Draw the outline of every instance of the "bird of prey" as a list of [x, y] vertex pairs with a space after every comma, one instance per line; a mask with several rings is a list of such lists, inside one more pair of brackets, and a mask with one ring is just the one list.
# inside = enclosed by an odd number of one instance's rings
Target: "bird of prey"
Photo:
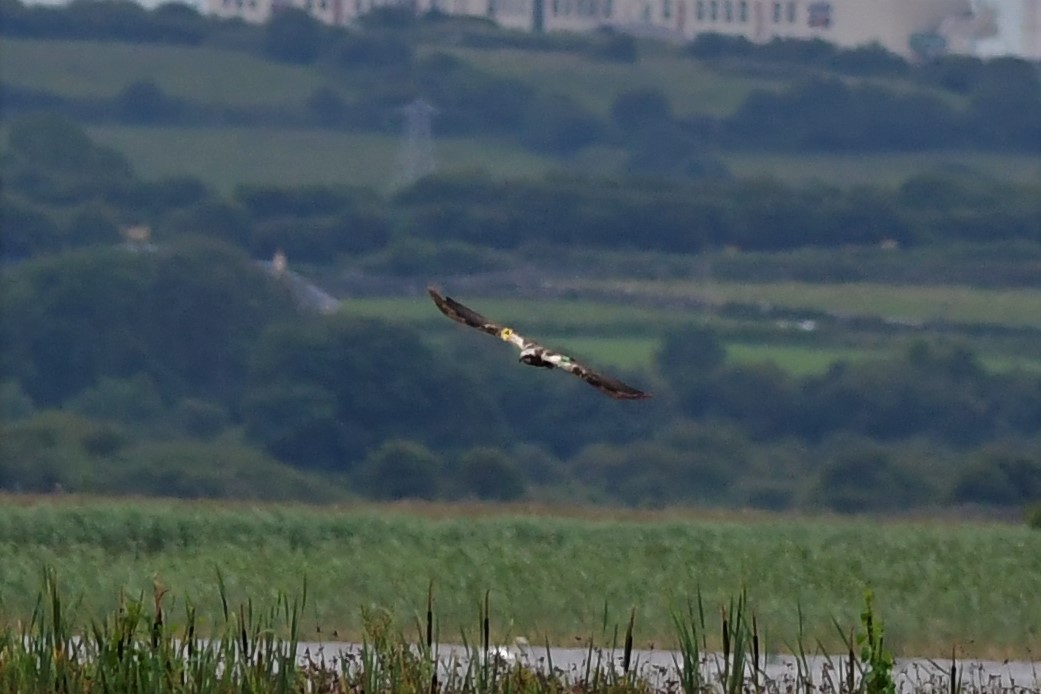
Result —
[[449, 297], [443, 296], [431, 286], [428, 291], [439, 310], [451, 319], [495, 336], [517, 347], [520, 351], [519, 361], [527, 365], [552, 369], [558, 368], [578, 376], [603, 393], [615, 399], [633, 400], [649, 398], [649, 394], [632, 387], [618, 380], [607, 377], [591, 370], [567, 356], [551, 350], [516, 333], [510, 328], [491, 321], [478, 313]]

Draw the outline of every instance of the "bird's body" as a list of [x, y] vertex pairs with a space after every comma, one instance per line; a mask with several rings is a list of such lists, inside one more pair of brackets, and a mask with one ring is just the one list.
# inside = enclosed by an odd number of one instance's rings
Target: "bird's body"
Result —
[[546, 348], [534, 341], [525, 338], [509, 328], [489, 320], [480, 314], [450, 298], [443, 296], [432, 287], [427, 290], [439, 310], [451, 319], [495, 336], [511, 344], [519, 350], [519, 360], [523, 363], [532, 366], [551, 369], [558, 368], [578, 376], [605, 394], [616, 399], [641, 399], [650, 398], [649, 394], [591, 370], [565, 355]]

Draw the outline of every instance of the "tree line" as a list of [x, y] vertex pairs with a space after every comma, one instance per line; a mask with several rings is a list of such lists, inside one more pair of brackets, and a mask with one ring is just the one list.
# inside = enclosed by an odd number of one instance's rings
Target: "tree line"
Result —
[[[651, 401], [619, 404], [567, 375], [518, 367], [512, 354], [489, 348], [486, 337], [445, 326], [429, 335], [397, 322], [299, 314], [285, 288], [238, 250], [218, 241], [184, 239], [150, 251], [102, 248], [65, 252], [18, 264], [0, 278], [4, 320], [0, 397], [3, 414], [0, 489], [157, 493], [190, 496], [248, 495], [328, 498], [350, 494], [376, 498], [580, 498], [637, 505], [698, 502], [780, 509], [815, 507], [847, 512], [972, 503], [1019, 506], [1041, 496], [1041, 375], [987, 372], [972, 353], [956, 344], [920, 341], [893, 358], [838, 364], [820, 376], [794, 377], [771, 366], [738, 365], [728, 361], [717, 334], [698, 324], [666, 332], [652, 371], [621, 375], [655, 392]], [[250, 469], [269, 471], [251, 484]]]
[[267, 186], [241, 186], [228, 198], [191, 178], [142, 181], [120, 153], [93, 142], [76, 124], [55, 115], [20, 118], [11, 124], [4, 160], [0, 249], [6, 259], [24, 258], [101, 243], [119, 243], [122, 226], [148, 224], [158, 242], [189, 235], [204, 235], [225, 241], [257, 257], [268, 257], [280, 247], [295, 260], [327, 264], [339, 258], [361, 262], [381, 274], [407, 274], [419, 267], [442, 269], [454, 261], [456, 271], [497, 265], [507, 254], [535, 246], [612, 251], [637, 250], [687, 254], [728, 247], [762, 252], [878, 246], [882, 244], [938, 249], [951, 244], [1041, 243], [1041, 183], [1005, 183], [958, 174], [925, 174], [912, 177], [895, 189], [866, 187], [842, 188], [816, 183], [798, 187], [775, 180], [722, 180], [691, 182], [636, 176], [620, 179], [554, 175], [535, 180], [496, 181], [477, 173], [432, 176], [390, 196], [365, 188], [316, 186], [292, 189]]
[[[556, 178], [507, 186], [468, 176], [429, 179], [388, 198], [352, 188], [241, 188], [228, 199], [189, 179], [141, 181], [119, 153], [94, 143], [74, 124], [53, 116], [13, 122], [3, 160], [0, 297], [0, 489], [152, 493], [198, 496], [429, 498], [582, 498], [640, 505], [698, 501], [772, 508], [821, 507], [844, 511], [955, 503], [1022, 504], [1041, 495], [1041, 376], [987, 372], [972, 353], [953, 345], [925, 341], [888, 360], [842, 364], [819, 376], [795, 377], [770, 367], [728, 363], [717, 334], [698, 326], [661, 335], [663, 347], [647, 373], [622, 374], [656, 393], [648, 403], [615, 403], [570, 377], [516, 366], [514, 357], [447, 323], [433, 336], [399, 324], [300, 314], [289, 288], [262, 271], [254, 261], [279, 246], [328, 269], [347, 257], [384, 272], [429, 276], [438, 257], [472, 272], [474, 260], [496, 263], [539, 243], [549, 254], [619, 249], [695, 250], [707, 241], [772, 249], [790, 233], [793, 244], [872, 244], [903, 227], [912, 235], [900, 241], [940, 247], [960, 228], [977, 258], [1002, 238], [1017, 238], [1025, 258], [1037, 247], [1038, 200], [1030, 188], [954, 177], [915, 178], [896, 191], [795, 188], [768, 182], [721, 182], [708, 188], [634, 179], [628, 184]], [[121, 225], [153, 225], [152, 243], [122, 244]], [[859, 216], [842, 205], [865, 200]]]

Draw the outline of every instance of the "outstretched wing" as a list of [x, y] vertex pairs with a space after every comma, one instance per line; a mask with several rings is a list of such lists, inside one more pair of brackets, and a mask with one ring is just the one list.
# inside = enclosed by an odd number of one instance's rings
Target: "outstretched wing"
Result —
[[500, 338], [521, 350], [521, 360], [533, 366], [541, 366], [562, 369], [577, 376], [607, 395], [616, 399], [644, 399], [652, 396], [615, 379], [611, 378], [591, 370], [567, 356], [550, 350], [535, 342], [526, 339], [500, 324], [496, 323], [449, 297], [443, 296], [430, 286], [428, 292], [439, 310], [451, 319]]
[[579, 363], [569, 358], [565, 358], [558, 363], [557, 367], [567, 371], [581, 378], [591, 385], [612, 398], [633, 400], [651, 398], [650, 394], [639, 390], [620, 381], [591, 370]]
[[432, 287], [428, 287], [428, 291], [435, 304], [443, 314], [456, 321], [498, 337], [504, 326], [493, 322], [476, 312], [449, 297], [443, 296]]

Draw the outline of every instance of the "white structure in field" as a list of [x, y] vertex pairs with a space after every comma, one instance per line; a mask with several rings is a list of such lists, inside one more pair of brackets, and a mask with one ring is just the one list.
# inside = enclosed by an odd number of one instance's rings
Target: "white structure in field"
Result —
[[375, 7], [404, 4], [421, 14], [432, 10], [452, 15], [485, 17], [506, 28], [535, 32], [552, 31], [586, 32], [603, 27], [685, 41], [707, 32], [743, 37], [758, 43], [777, 38], [822, 39], [846, 48], [876, 43], [895, 53], [910, 57], [915, 43], [953, 52], [1010, 55], [1041, 61], [1041, 0], [205, 0], [209, 13], [261, 22], [282, 7], [292, 6], [304, 9], [323, 22], [337, 25], [348, 24]]

